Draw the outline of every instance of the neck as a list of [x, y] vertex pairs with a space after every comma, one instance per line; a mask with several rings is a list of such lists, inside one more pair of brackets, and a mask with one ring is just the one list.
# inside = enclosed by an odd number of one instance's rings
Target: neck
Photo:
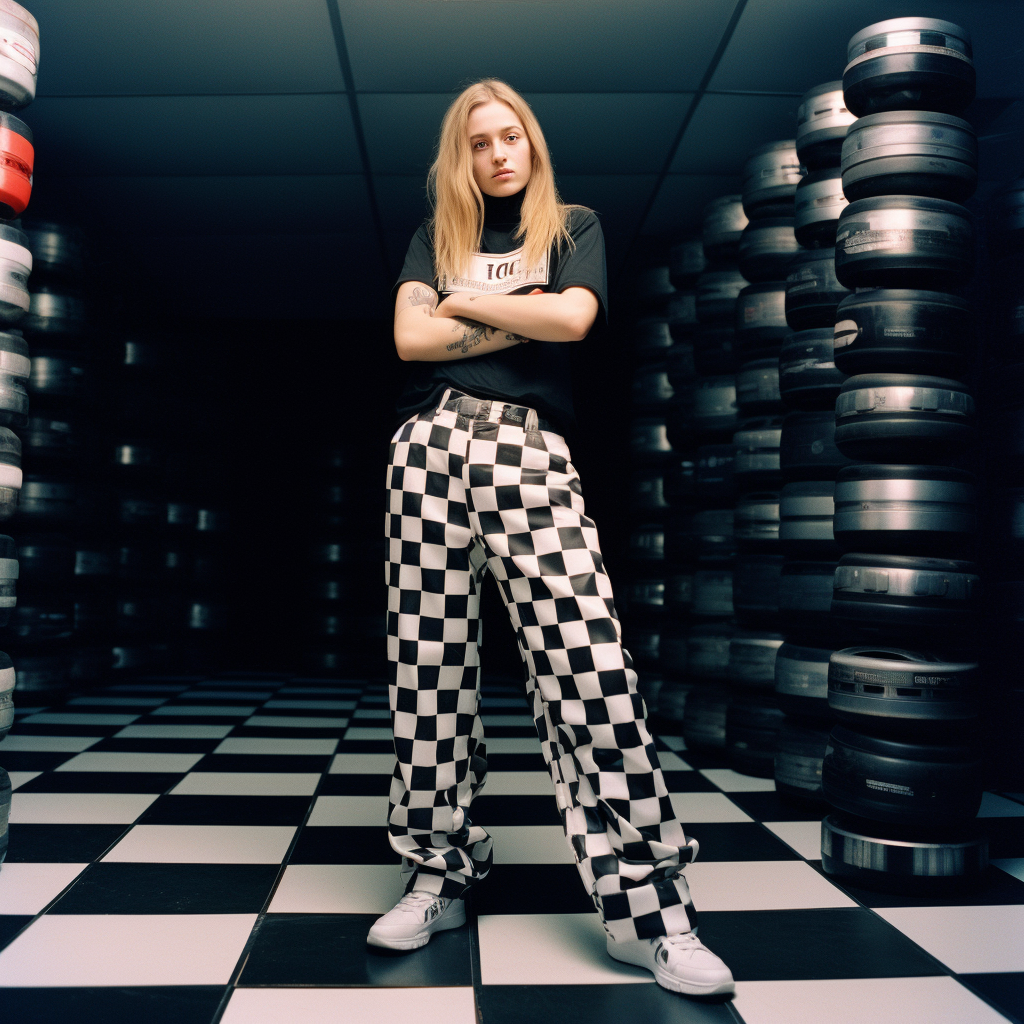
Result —
[[526, 187], [509, 196], [500, 196], [483, 195], [484, 205], [484, 222], [486, 226], [507, 225], [518, 225], [521, 215], [521, 209]]

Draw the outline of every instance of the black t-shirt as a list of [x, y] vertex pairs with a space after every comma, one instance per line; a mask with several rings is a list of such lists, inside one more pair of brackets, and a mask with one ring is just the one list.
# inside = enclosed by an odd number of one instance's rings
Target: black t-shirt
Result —
[[[554, 245], [548, 258], [535, 267], [525, 269], [516, 265], [522, 254], [522, 242], [512, 237], [518, 226], [518, 201], [515, 206], [516, 219], [509, 222], [509, 202], [488, 202], [480, 253], [473, 254], [467, 276], [440, 283], [435, 275], [433, 249], [426, 223], [415, 232], [394, 291], [407, 280], [427, 283], [443, 297], [454, 291], [471, 291], [478, 294], [524, 294], [538, 288], [546, 292], [561, 292], [572, 286], [584, 286], [596, 293], [603, 310], [607, 311], [607, 288], [603, 232], [596, 214], [584, 208], [570, 211], [569, 232], [575, 246], [562, 245], [560, 253]], [[443, 390], [449, 386], [475, 396], [507, 400], [535, 409], [562, 434], [575, 427], [570, 378], [570, 355], [568, 343], [532, 341], [500, 351], [454, 361], [410, 363], [411, 373], [397, 406], [401, 421], [439, 401]]]

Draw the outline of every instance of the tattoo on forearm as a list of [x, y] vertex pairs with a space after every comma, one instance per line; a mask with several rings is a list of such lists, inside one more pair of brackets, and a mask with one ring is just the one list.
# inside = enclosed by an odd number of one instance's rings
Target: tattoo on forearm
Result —
[[462, 331], [462, 338], [446, 346], [448, 352], [459, 351], [463, 354], [468, 354], [469, 350], [477, 346], [488, 338], [488, 332], [494, 330], [484, 324], [463, 318], [454, 318], [458, 321], [453, 330], [453, 334]]
[[511, 341], [516, 341], [520, 343], [526, 343], [531, 339], [514, 333], [506, 332], [504, 335], [505, 339]]
[[420, 305], [425, 305], [432, 309], [436, 308], [438, 301], [438, 296], [432, 289], [428, 289], [424, 287], [416, 286], [406, 298], [406, 305], [410, 307]]

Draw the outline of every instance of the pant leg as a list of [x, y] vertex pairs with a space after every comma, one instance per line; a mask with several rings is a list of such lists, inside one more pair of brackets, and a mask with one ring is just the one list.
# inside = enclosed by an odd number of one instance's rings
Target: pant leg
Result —
[[622, 647], [620, 629], [594, 523], [585, 516], [580, 482], [563, 441], [555, 434], [490, 423], [476, 424], [465, 467], [471, 524], [479, 534], [513, 622], [533, 686], [536, 717], [545, 758], [549, 763], [564, 827], [582, 876], [610, 936], [619, 941], [696, 930], [696, 916], [681, 866], [694, 858], [699, 844], [687, 838], [673, 811], [628, 654]]
[[408, 889], [422, 889], [455, 899], [490, 870], [492, 841], [483, 829], [473, 825], [467, 813], [474, 794], [483, 786], [486, 775], [484, 735], [479, 712], [479, 578], [485, 566], [481, 547], [470, 528], [461, 473], [468, 433], [456, 427], [456, 413], [431, 411], [405, 423], [392, 443], [388, 471], [387, 546], [389, 691], [397, 761], [390, 792], [388, 825], [391, 845], [403, 858], [402, 875]]

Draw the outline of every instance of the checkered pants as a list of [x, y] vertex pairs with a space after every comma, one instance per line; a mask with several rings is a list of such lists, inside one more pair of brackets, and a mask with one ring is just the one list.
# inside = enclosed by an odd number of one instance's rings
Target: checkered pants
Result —
[[579, 479], [561, 436], [534, 428], [534, 412], [454, 394], [402, 425], [391, 444], [386, 515], [390, 697], [397, 761], [389, 797], [390, 844], [403, 858], [405, 885], [455, 899], [490, 871], [492, 838], [471, 819], [471, 800], [484, 788], [487, 766], [484, 733], [479, 712], [479, 587], [485, 570], [493, 573], [513, 624], [528, 677], [526, 685], [565, 832], [585, 884], [610, 936], [619, 941], [696, 930], [696, 916], [681, 869], [699, 850], [675, 817], [621, 633], [594, 523], [586, 517]]

